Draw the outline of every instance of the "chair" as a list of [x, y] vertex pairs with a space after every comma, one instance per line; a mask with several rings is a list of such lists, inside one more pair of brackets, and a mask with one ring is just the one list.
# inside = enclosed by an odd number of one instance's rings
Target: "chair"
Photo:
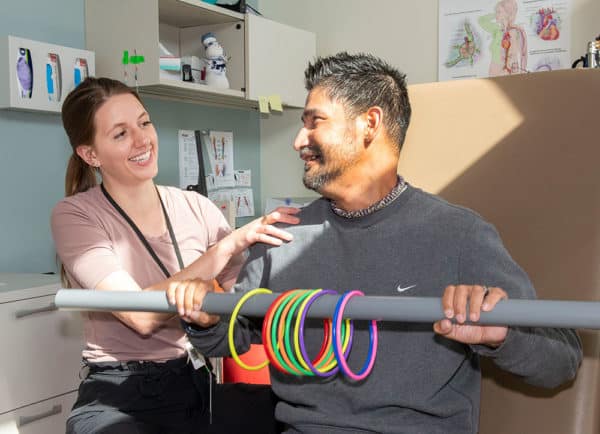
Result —
[[[256, 371], [246, 370], [237, 365], [234, 359], [226, 356], [223, 360], [223, 383], [245, 383], [250, 384], [271, 385], [270, 380], [269, 367], [267, 366]], [[239, 356], [241, 360], [248, 365], [253, 366], [258, 365], [267, 359], [263, 345], [257, 344], [252, 344], [250, 350], [246, 353]]]

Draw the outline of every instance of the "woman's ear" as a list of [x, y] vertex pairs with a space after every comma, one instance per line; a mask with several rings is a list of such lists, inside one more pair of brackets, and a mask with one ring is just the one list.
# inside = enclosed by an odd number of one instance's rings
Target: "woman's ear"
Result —
[[76, 147], [76, 152], [79, 157], [89, 165], [93, 167], [100, 167], [100, 163], [96, 156], [92, 146], [88, 145], [80, 145]]

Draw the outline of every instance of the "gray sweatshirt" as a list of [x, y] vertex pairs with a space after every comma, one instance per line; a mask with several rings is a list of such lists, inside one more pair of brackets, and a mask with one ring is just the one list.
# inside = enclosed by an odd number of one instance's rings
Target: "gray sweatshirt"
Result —
[[[536, 298], [535, 290], [527, 276], [506, 251], [495, 229], [474, 212], [451, 204], [408, 185], [408, 189], [386, 208], [364, 217], [350, 220], [334, 215], [326, 198], [317, 200], [302, 210], [299, 225], [286, 228], [295, 235], [293, 242], [277, 248], [257, 244], [251, 248], [250, 255], [239, 277], [235, 290], [244, 291], [259, 287], [269, 288], [277, 292], [295, 288], [329, 288], [341, 292], [360, 288], [366, 295], [440, 297], [449, 284], [477, 284], [502, 287], [513, 298]], [[281, 400], [276, 407], [276, 418], [286, 425], [286, 433], [381, 433], [476, 434], [478, 430], [480, 386], [479, 356], [490, 357], [499, 367], [520, 377], [527, 383], [548, 388], [555, 387], [574, 377], [582, 358], [581, 343], [573, 330], [545, 328], [510, 328], [505, 342], [498, 349], [460, 344], [434, 334], [431, 324], [379, 322], [379, 346], [373, 371], [364, 381], [356, 382], [340, 375], [327, 379], [286, 375], [271, 368], [272, 389]], [[205, 355], [227, 355], [226, 324], [221, 323], [213, 328], [201, 330], [187, 327], [191, 340]], [[349, 364], [355, 372], [363, 366], [369, 342], [366, 322], [358, 322]], [[315, 356], [322, 340], [322, 323], [314, 320], [306, 324], [306, 346], [310, 355]], [[253, 339], [250, 322], [242, 318], [237, 329], [236, 344], [242, 352]]]

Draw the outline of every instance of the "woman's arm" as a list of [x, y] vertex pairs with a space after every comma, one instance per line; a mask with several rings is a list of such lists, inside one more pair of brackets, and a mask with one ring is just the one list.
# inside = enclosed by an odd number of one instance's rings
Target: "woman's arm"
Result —
[[[62, 202], [53, 212], [51, 223], [53, 236], [58, 255], [72, 274], [75, 268], [79, 276], [74, 276], [83, 287], [109, 291], [165, 290], [170, 287], [177, 287], [181, 281], [194, 281], [195, 286], [213, 290], [212, 281], [223, 269], [232, 258], [254, 242], [261, 241], [276, 245], [292, 238], [288, 233], [272, 226], [276, 222], [295, 224], [299, 219], [293, 215], [299, 210], [292, 208], [281, 208], [266, 216], [256, 220], [224, 237], [199, 258], [183, 270], [166, 279], [142, 289], [132, 276], [120, 266], [112, 250], [112, 246], [103, 229], [91, 223], [86, 211], [75, 205]], [[144, 336], [150, 335], [176, 316], [172, 314], [145, 312], [113, 312], [113, 315], [129, 327]]]
[[[112, 313], [115, 317], [142, 336], [149, 336], [165, 325], [169, 321], [177, 315], [170, 313], [140, 312], [124, 312], [116, 311]], [[111, 273], [94, 287], [95, 290], [116, 291], [134, 291], [153, 290], [153, 287], [145, 288], [141, 288], [129, 273], [123, 270], [119, 270]], [[163, 290], [167, 283], [164, 281], [162, 286]]]
[[[294, 215], [301, 210], [290, 207], [280, 207], [271, 213], [255, 220], [236, 230], [223, 238], [203, 255], [183, 270], [177, 273], [162, 285], [161, 289], [166, 289], [169, 300], [170, 304], [176, 304], [180, 315], [189, 321], [189, 316], [194, 310], [194, 291], [206, 288], [209, 293], [213, 288], [212, 283], [197, 284], [196, 280], [212, 281], [223, 269], [232, 258], [241, 253], [251, 245], [257, 242], [279, 246], [285, 241], [292, 241], [292, 235], [288, 232], [271, 225], [275, 223], [298, 224], [300, 219]], [[226, 291], [233, 286], [234, 281], [229, 282], [220, 282]], [[190, 281], [194, 281], [193, 288], [189, 288]]]
[[[194, 262], [181, 271], [173, 275], [170, 281], [195, 279], [212, 280], [220, 273], [232, 258], [242, 253], [251, 245], [257, 242], [278, 246], [293, 239], [291, 234], [272, 225], [276, 223], [296, 224], [300, 221], [295, 215], [300, 209], [289, 207], [280, 207], [269, 214], [255, 220], [232, 232], [210, 248]], [[234, 282], [228, 282], [230, 287]]]
[[[189, 316], [194, 310], [194, 292], [210, 292], [214, 290], [213, 280], [234, 256], [240, 254], [248, 247], [257, 242], [261, 242], [277, 246], [284, 242], [292, 240], [292, 234], [271, 225], [275, 223], [297, 224], [299, 220], [295, 215], [300, 209], [289, 207], [280, 207], [271, 213], [255, 220], [232, 232], [210, 248], [205, 253], [184, 269], [165, 280], [157, 283], [143, 290], [167, 290], [170, 302], [177, 305], [179, 313], [184, 319], [190, 320]], [[117, 318], [142, 335], [150, 335], [174, 317], [174, 314], [146, 312], [112, 312]], [[119, 271], [111, 274], [97, 285], [96, 289], [107, 290], [118, 288], [122, 290], [142, 290], [135, 282], [129, 274], [123, 271]], [[220, 319], [216, 316], [204, 314], [201, 323], [214, 324]], [[229, 289], [235, 282], [226, 282], [224, 289]]]
[[[271, 213], [253, 221], [227, 235], [191, 264], [167, 279], [142, 290], [166, 290], [170, 294], [175, 294], [169, 297], [172, 304], [177, 304], [180, 315], [185, 319], [194, 309], [193, 297], [195, 291], [211, 292], [214, 288], [212, 281], [223, 269], [232, 258], [241, 253], [248, 247], [257, 242], [261, 242], [277, 246], [284, 242], [292, 240], [292, 235], [287, 232], [271, 225], [275, 223], [297, 224], [299, 220], [295, 215], [300, 209], [289, 207], [280, 207]], [[148, 335], [154, 332], [175, 315], [170, 314], [146, 312], [112, 312], [116, 317], [142, 335]], [[140, 290], [134, 280], [125, 272], [117, 272], [110, 275], [99, 284], [96, 289], [121, 288], [125, 289]], [[218, 321], [218, 317], [207, 315], [203, 322], [212, 323]], [[225, 282], [224, 289], [229, 289], [235, 282]], [[133, 288], [133, 283], [138, 288]]]

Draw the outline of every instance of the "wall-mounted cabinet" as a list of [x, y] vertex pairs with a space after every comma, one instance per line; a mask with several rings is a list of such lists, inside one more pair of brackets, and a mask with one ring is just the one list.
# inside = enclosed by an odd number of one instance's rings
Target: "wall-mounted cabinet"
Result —
[[[142, 94], [207, 104], [241, 108], [257, 108], [258, 96], [280, 95], [284, 105], [292, 107], [303, 107], [306, 93], [303, 87], [303, 70], [316, 53], [316, 39], [313, 33], [283, 25], [255, 15], [237, 13], [199, 0], [86, 0], [85, 20], [86, 24], [86, 47], [96, 53], [97, 75], [110, 77], [124, 81], [132, 87], [137, 87]], [[167, 51], [176, 57], [191, 56], [203, 58], [205, 54], [201, 36], [208, 32], [213, 32], [229, 58], [227, 65], [227, 75], [230, 85], [229, 89], [217, 89], [201, 83], [185, 82], [176, 77], [166, 77], [160, 73], [159, 61], [161, 52]], [[124, 50], [131, 55], [144, 55], [144, 62], [136, 65], [123, 65]]]
[[64, 98], [79, 82], [89, 75], [94, 75], [95, 69], [95, 63], [94, 52], [62, 46], [11, 36], [0, 37], [0, 104], [0, 108], [18, 109], [32, 111], [60, 112]]

